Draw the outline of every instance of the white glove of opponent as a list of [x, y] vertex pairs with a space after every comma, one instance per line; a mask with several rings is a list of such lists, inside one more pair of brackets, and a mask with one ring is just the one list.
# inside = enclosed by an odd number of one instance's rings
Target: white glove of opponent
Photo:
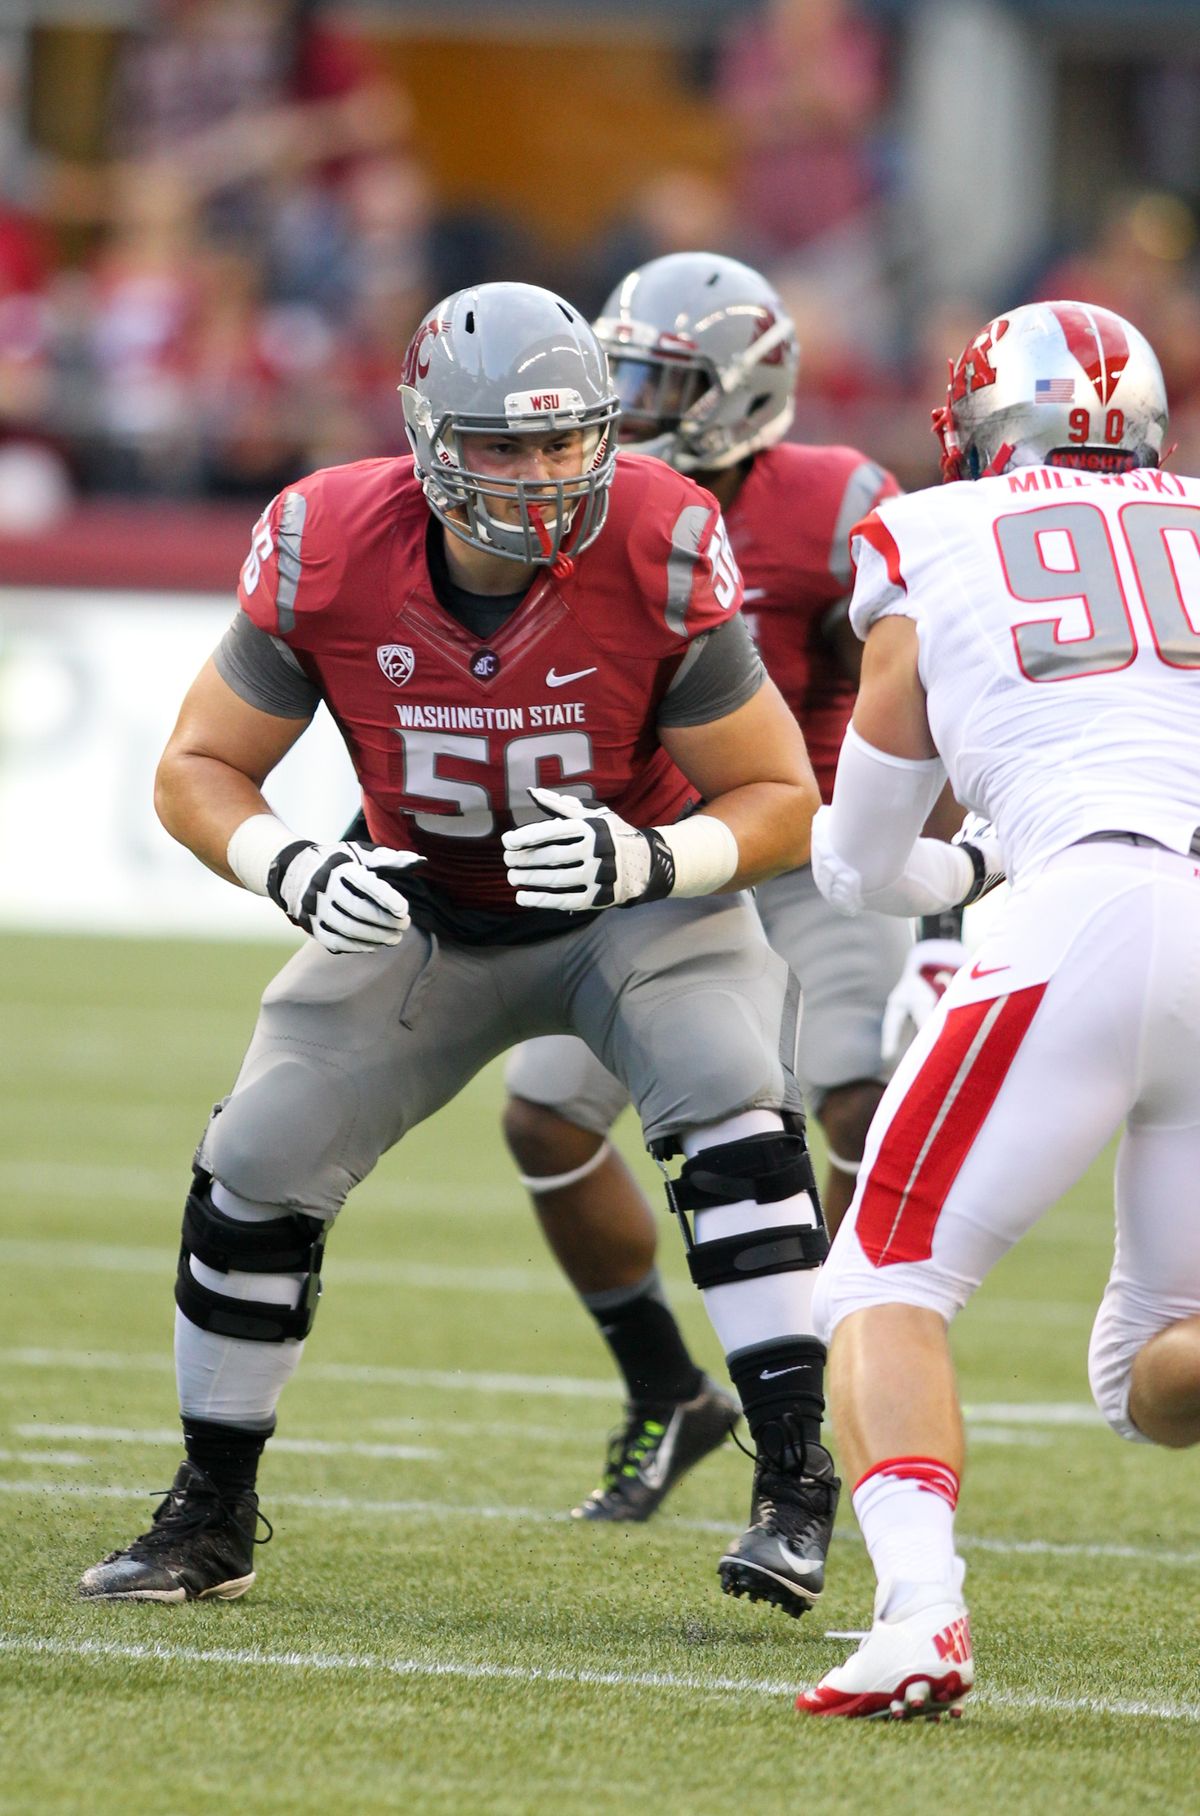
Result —
[[350, 841], [327, 846], [301, 839], [287, 844], [275, 857], [267, 874], [267, 893], [297, 926], [334, 954], [362, 953], [397, 944], [410, 925], [408, 902], [395, 885], [406, 868], [423, 861], [417, 854], [382, 847], [373, 849]]
[[630, 826], [608, 808], [591, 806], [570, 795], [535, 786], [528, 793], [551, 817], [503, 833], [508, 880], [521, 907], [560, 909], [566, 911], [592, 910], [660, 899], [670, 893], [675, 883], [675, 863], [670, 847], [656, 828], [641, 830]]
[[885, 1063], [892, 1064], [897, 1060], [937, 1006], [955, 973], [968, 957], [966, 946], [956, 939], [926, 939], [917, 941], [908, 953], [903, 973], [886, 1001], [881, 1032], [881, 1053]]

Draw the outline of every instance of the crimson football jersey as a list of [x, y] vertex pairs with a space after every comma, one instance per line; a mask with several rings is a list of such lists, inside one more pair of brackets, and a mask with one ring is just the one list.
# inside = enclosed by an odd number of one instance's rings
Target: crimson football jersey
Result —
[[854, 449], [782, 443], [757, 454], [725, 521], [744, 582], [745, 616], [769, 672], [800, 724], [824, 800], [830, 800], [838, 756], [856, 692], [826, 634], [828, 614], [852, 589], [849, 534], [861, 515], [900, 490], [891, 475]]
[[278, 495], [259, 521], [239, 587], [239, 603], [257, 626], [289, 645], [339, 723], [359, 779], [369, 831], [374, 842], [423, 854], [420, 881], [458, 907], [521, 915], [506, 877], [501, 834], [513, 825], [544, 817], [528, 790], [538, 784], [604, 803], [634, 826], [672, 822], [697, 801], [697, 793], [672, 763], [656, 738], [656, 711], [692, 639], [725, 623], [741, 604], [741, 584], [718, 507], [708, 493], [656, 460], [622, 454], [611, 485], [607, 525], [565, 579], [540, 569], [524, 599], [488, 641], [473, 634], [437, 601], [425, 553], [430, 514], [410, 458], [375, 459], [319, 471]]

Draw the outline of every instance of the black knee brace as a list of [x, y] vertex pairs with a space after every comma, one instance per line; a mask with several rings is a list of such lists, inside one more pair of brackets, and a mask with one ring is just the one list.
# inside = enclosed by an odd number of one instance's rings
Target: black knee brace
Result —
[[[702, 1289], [768, 1275], [816, 1268], [824, 1260], [829, 1248], [811, 1159], [803, 1133], [782, 1132], [756, 1135], [705, 1149], [685, 1162], [678, 1179], [667, 1183], [669, 1205], [681, 1225], [692, 1279]], [[800, 1193], [808, 1193], [817, 1215], [815, 1226], [797, 1224], [773, 1226], [697, 1244], [688, 1214], [749, 1199], [760, 1204], [776, 1203]]]
[[[299, 1213], [286, 1213], [268, 1221], [247, 1222], [225, 1216], [211, 1201], [212, 1176], [196, 1168], [192, 1189], [186, 1200], [175, 1299], [184, 1316], [199, 1327], [226, 1336], [264, 1342], [305, 1338], [312, 1327], [321, 1290], [320, 1272], [328, 1226], [323, 1220]], [[202, 1263], [223, 1273], [234, 1271], [255, 1274], [305, 1273], [308, 1279], [296, 1308], [266, 1302], [240, 1300], [213, 1290], [196, 1281], [189, 1264], [192, 1255]]]

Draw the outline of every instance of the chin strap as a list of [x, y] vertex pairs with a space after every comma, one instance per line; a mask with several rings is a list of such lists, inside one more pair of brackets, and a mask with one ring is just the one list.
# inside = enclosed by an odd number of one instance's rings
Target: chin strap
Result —
[[[531, 503], [527, 507], [529, 517], [539, 541], [544, 555], [549, 556], [552, 546], [550, 535], [546, 528], [541, 508]], [[561, 550], [550, 564], [550, 571], [558, 580], [565, 580], [574, 573], [576, 564], [572, 558]]]

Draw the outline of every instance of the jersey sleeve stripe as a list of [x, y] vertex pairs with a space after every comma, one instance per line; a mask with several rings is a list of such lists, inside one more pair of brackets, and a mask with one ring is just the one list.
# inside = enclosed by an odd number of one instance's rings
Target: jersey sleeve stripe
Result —
[[885, 561], [889, 579], [897, 589], [907, 592], [907, 586], [901, 571], [899, 549], [893, 537], [874, 509], [852, 528], [848, 541], [852, 544], [855, 538], [860, 538], [868, 543]]
[[686, 635], [687, 615], [691, 600], [701, 541], [706, 527], [714, 513], [704, 505], [690, 505], [680, 512], [672, 531], [672, 550], [667, 563], [667, 594], [665, 618], [669, 630], [681, 637]]
[[864, 461], [852, 471], [844, 490], [834, 527], [829, 558], [830, 573], [841, 584], [849, 588], [852, 578], [852, 566], [850, 552], [850, 538], [855, 526], [876, 504], [887, 482], [887, 473], [874, 462]]
[[278, 582], [276, 602], [278, 629], [284, 636], [295, 628], [295, 605], [301, 574], [301, 546], [307, 510], [307, 499], [301, 492], [290, 491], [286, 494], [281, 514], [278, 542]]

